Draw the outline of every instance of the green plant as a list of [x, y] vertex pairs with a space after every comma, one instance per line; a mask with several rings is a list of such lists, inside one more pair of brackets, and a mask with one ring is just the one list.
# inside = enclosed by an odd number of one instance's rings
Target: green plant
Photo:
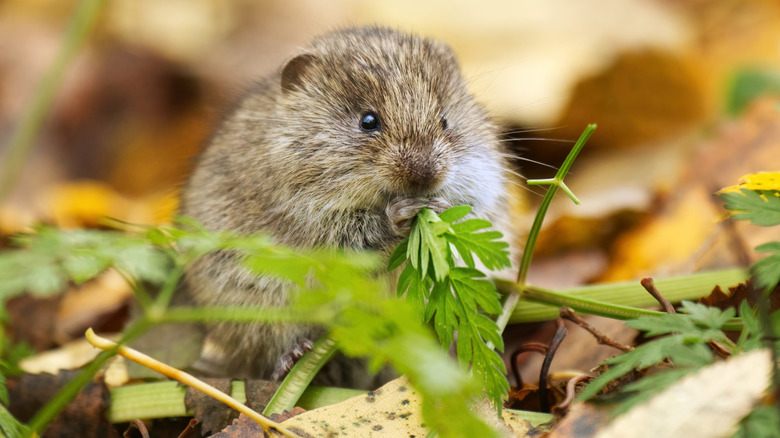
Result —
[[[609, 359], [603, 364], [611, 366], [589, 384], [579, 395], [579, 399], [586, 400], [596, 395], [610, 382], [632, 371], [654, 367], [667, 369], [624, 386], [618, 391], [619, 401], [612, 414], [619, 414], [648, 399], [684, 376], [716, 361], [710, 347], [714, 344], [721, 346], [726, 354], [733, 355], [759, 348], [770, 347], [776, 365], [778, 354], [777, 331], [780, 326], [780, 310], [770, 314], [768, 295], [777, 289], [780, 279], [780, 241], [757, 246], [757, 251], [770, 252], [769, 256], [758, 260], [751, 268], [756, 286], [762, 293], [754, 310], [745, 300], [740, 304], [739, 313], [741, 318], [740, 337], [733, 343], [722, 330], [735, 328], [729, 322], [737, 312], [732, 308], [721, 310], [690, 302], [683, 302], [682, 313], [650, 315], [628, 320], [626, 324], [642, 331], [648, 336], [659, 336], [627, 353]], [[748, 175], [741, 185], [725, 189], [719, 193], [732, 217], [741, 220], [748, 220], [758, 226], [780, 226], [780, 174], [776, 173]], [[742, 421], [737, 436], [773, 436], [780, 422], [777, 408], [762, 405]], [[774, 370], [774, 385], [777, 389], [777, 366]]]
[[[145, 313], [127, 331], [119, 344], [125, 343], [152, 325], [165, 322], [226, 320], [236, 322], [263, 321], [303, 321], [319, 323], [331, 328], [330, 336], [345, 353], [370, 357], [375, 367], [388, 362], [407, 375], [424, 398], [423, 410], [431, 427], [446, 436], [448, 431], [465, 430], [478, 435], [489, 436], [493, 432], [468, 410], [468, 401], [477, 397], [479, 386], [441, 351], [426, 328], [417, 319], [407, 303], [385, 296], [382, 292], [382, 282], [367, 273], [377, 268], [377, 258], [369, 254], [322, 251], [301, 252], [273, 245], [265, 235], [239, 236], [224, 232], [211, 232], [189, 222], [179, 227], [138, 228], [124, 232], [91, 230], [65, 231], [47, 227], [39, 227], [35, 233], [18, 237], [15, 241], [22, 248], [0, 254], [0, 296], [4, 299], [27, 290], [40, 294], [51, 293], [69, 281], [83, 282], [109, 268], [122, 272], [134, 288]], [[204, 253], [218, 250], [230, 250], [242, 254], [247, 267], [265, 275], [277, 275], [299, 284], [302, 288], [287, 309], [219, 308], [169, 308], [168, 303], [186, 265]], [[31, 420], [29, 427], [39, 433], [115, 351], [109, 351], [101, 355]], [[161, 290], [154, 297], [144, 289], [147, 283], [158, 284]], [[311, 276], [318, 279], [312, 287]]]
[[[498, 231], [484, 231], [492, 225], [484, 219], [462, 220], [472, 209], [462, 206], [448, 209], [438, 216], [430, 210], [424, 209], [419, 213], [416, 225], [407, 239], [402, 242], [391, 256], [388, 269], [392, 271], [409, 261], [399, 277], [398, 295], [413, 303], [417, 315], [427, 322], [432, 321], [442, 346], [447, 349], [453, 343], [457, 332], [457, 350], [460, 363], [471, 368], [483, 384], [488, 396], [499, 410], [509, 388], [505, 375], [506, 371], [503, 361], [494, 348], [503, 352], [503, 343], [498, 326], [488, 315], [498, 315], [501, 311], [500, 296], [494, 287], [476, 267], [474, 255], [489, 269], [494, 270], [510, 266], [508, 244], [499, 240], [503, 236]], [[455, 266], [454, 247], [466, 266]]]

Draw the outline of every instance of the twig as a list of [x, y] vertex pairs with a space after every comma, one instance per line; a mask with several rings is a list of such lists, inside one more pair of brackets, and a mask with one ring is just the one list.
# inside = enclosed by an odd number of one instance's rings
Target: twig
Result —
[[598, 343], [610, 346], [625, 352], [632, 351], [633, 347], [624, 345], [608, 337], [589, 324], [584, 320], [576, 315], [573, 309], [569, 307], [561, 307], [559, 310], [560, 317], [570, 321], [581, 327], [591, 333], [597, 341]]
[[550, 365], [557, 350], [567, 333], [567, 330], [562, 320], [558, 319], [558, 327], [547, 352], [540, 370], [538, 389], [538, 393], [540, 401], [541, 412], [549, 412], [549, 404], [547, 398], [547, 386], [546, 377], [549, 372]]
[[161, 362], [131, 348], [117, 344], [109, 340], [96, 335], [90, 327], [86, 332], [85, 336], [89, 343], [98, 348], [105, 350], [116, 348], [118, 353], [122, 356], [198, 390], [212, 397], [256, 421], [267, 434], [271, 435], [271, 430], [275, 430], [287, 437], [294, 438], [298, 436], [281, 425], [265, 417], [226, 394], [189, 374]]
[[665, 312], [669, 314], [677, 313], [670, 301], [664, 297], [661, 293], [656, 287], [652, 278], [649, 277], [641, 279], [640, 283], [650, 295], [654, 297], [662, 306]]
[[527, 352], [535, 352], [545, 355], [549, 349], [549, 346], [538, 342], [528, 342], [523, 344], [514, 351], [511, 356], [510, 364], [512, 371], [517, 383], [517, 387], [521, 388], [523, 384], [522, 377], [518, 369], [517, 361], [520, 355]]
[[142, 438], [150, 438], [148, 430], [146, 426], [142, 421], [138, 419], [133, 419], [130, 423], [127, 430], [123, 434], [123, 438], [131, 438], [132, 436], [131, 430], [136, 429]]
[[187, 438], [194, 437], [195, 435], [195, 428], [199, 423], [198, 419], [193, 418], [189, 422], [185, 429], [181, 432], [177, 438]]
[[575, 389], [577, 384], [583, 381], [592, 377], [586, 374], [582, 374], [572, 378], [568, 380], [566, 387], [566, 398], [557, 405], [552, 408], [553, 413], [557, 415], [562, 414], [566, 411], [575, 398], [576, 394]]

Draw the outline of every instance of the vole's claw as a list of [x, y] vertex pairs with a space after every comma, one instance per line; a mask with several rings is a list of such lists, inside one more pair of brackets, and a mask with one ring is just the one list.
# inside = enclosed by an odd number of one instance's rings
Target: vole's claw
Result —
[[280, 356], [271, 378], [274, 381], [282, 380], [290, 371], [295, 364], [302, 356], [313, 349], [313, 342], [307, 338], [300, 338], [292, 347], [290, 351]]

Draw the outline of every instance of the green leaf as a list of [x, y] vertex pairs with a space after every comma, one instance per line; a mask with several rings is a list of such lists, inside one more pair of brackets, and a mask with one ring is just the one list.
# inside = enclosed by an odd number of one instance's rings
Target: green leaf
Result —
[[739, 314], [743, 324], [743, 330], [740, 334], [740, 337], [737, 344], [740, 349], [744, 351], [748, 351], [764, 347], [762, 336], [763, 331], [759, 322], [755, 311], [750, 306], [747, 300], [743, 300], [740, 305]]
[[[488, 342], [503, 352], [503, 340], [495, 321], [480, 312], [497, 315], [502, 311], [500, 296], [491, 282], [486, 280], [484, 274], [475, 268], [475, 255], [488, 269], [501, 268], [510, 265], [506, 243], [499, 240], [502, 236], [499, 232], [490, 230], [482, 231], [492, 226], [488, 221], [481, 219], [471, 219], [456, 223], [470, 212], [472, 208], [460, 206], [449, 209], [438, 218], [432, 210], [422, 209], [413, 226], [406, 249], [401, 248], [394, 251], [389, 267], [399, 267], [403, 262], [398, 254], [406, 253], [409, 263], [399, 278], [398, 293], [406, 295], [416, 308], [425, 306], [425, 320], [431, 321], [443, 347], [447, 348], [456, 340], [457, 353], [461, 365], [465, 367], [471, 366], [473, 372], [482, 382], [487, 393], [496, 406], [500, 406], [507, 393], [508, 388], [503, 361], [494, 347], [489, 347]], [[455, 267], [456, 255], [454, 249], [468, 267]], [[429, 290], [428, 301], [423, 298]]]
[[771, 252], [774, 253], [757, 261], [751, 268], [757, 286], [763, 290], [770, 290], [775, 288], [780, 282], [780, 242], [770, 242], [756, 247], [756, 250], [764, 252]]
[[497, 314], [501, 312], [500, 294], [496, 291], [495, 286], [490, 282], [486, 280], [480, 280], [477, 278], [484, 278], [484, 274], [476, 269], [464, 268], [453, 268], [450, 270], [452, 286], [458, 297], [464, 298], [467, 297], [474, 300], [484, 311], [490, 314]]
[[456, 224], [452, 225], [452, 232], [446, 235], [447, 239], [457, 248], [459, 253], [464, 259], [469, 267], [475, 267], [469, 253], [473, 252], [482, 262], [488, 269], [495, 270], [510, 266], [510, 262], [508, 248], [508, 244], [500, 240], [503, 236], [499, 231], [488, 231], [480, 232], [464, 231], [471, 229], [483, 229], [482, 224], [477, 223], [473, 226], [467, 226], [471, 220], [461, 224]]
[[493, 225], [490, 222], [484, 219], [474, 218], [456, 224], [452, 224], [452, 228], [455, 234], [470, 233], [483, 229], [489, 228]]
[[421, 319], [426, 321], [430, 319], [426, 315], [426, 304], [431, 287], [431, 285], [427, 278], [421, 278], [418, 271], [410, 264], [407, 265], [399, 277], [397, 292], [399, 297], [406, 295], [406, 300], [410, 302]]
[[3, 361], [0, 361], [0, 405], [9, 405], [9, 399], [6, 380], [6, 376], [3, 369], [5, 368]]
[[464, 217], [472, 211], [472, 206], [462, 205], [460, 206], [454, 206], [450, 208], [439, 214], [439, 218], [443, 221], [450, 223], [452, 223]]
[[454, 339], [454, 332], [457, 328], [459, 323], [457, 316], [457, 307], [455, 301], [451, 298], [450, 285], [448, 281], [435, 283], [431, 291], [430, 298], [426, 312], [426, 321], [433, 319], [434, 327], [441, 344], [444, 348], [448, 348]]
[[0, 405], [0, 435], [10, 438], [19, 438], [32, 436], [32, 431], [21, 423], [7, 410], [5, 406]]
[[[611, 381], [624, 375], [633, 369], [641, 370], [662, 362], [669, 358], [674, 362], [678, 361], [684, 364], [696, 363], [701, 366], [711, 362], [711, 356], [703, 355], [700, 347], [692, 347], [686, 335], [682, 334], [676, 334], [657, 339], [642, 345], [631, 351], [608, 359], [603, 363], [614, 365], [591, 382], [578, 396], [578, 400], [586, 400], [594, 396]], [[695, 341], [702, 345], [711, 340], [710, 338], [701, 337]], [[705, 361], [709, 358], [709, 362]]]
[[778, 411], [776, 404], [771, 404], [759, 406], [755, 409], [739, 423], [739, 429], [731, 438], [776, 438], [780, 427], [780, 411]]
[[438, 281], [442, 281], [447, 276], [449, 269], [449, 246], [446, 239], [441, 235], [449, 228], [449, 224], [440, 220], [433, 211], [423, 207], [419, 212], [417, 221], [410, 235], [408, 251], [408, 258], [415, 268], [421, 271], [423, 278], [428, 274], [429, 264], [433, 267], [434, 278]]
[[409, 238], [406, 238], [396, 247], [392, 253], [389, 258], [388, 265], [388, 271], [392, 271], [401, 266], [407, 259], [407, 255], [409, 243]]
[[736, 312], [734, 308], [729, 308], [722, 310], [715, 307], [710, 307], [700, 303], [696, 303], [689, 301], [683, 301], [681, 306], [683, 311], [690, 315], [691, 320], [698, 325], [715, 330], [720, 330], [728, 321], [735, 316]]
[[646, 336], [654, 336], [672, 333], [686, 333], [697, 332], [698, 330], [691, 318], [683, 314], [666, 314], [657, 316], [645, 316], [632, 320], [625, 321], [625, 324], [633, 328], [646, 332]]
[[756, 225], [763, 226], [772, 226], [780, 224], [780, 192], [770, 191], [757, 191], [741, 189], [737, 192], [723, 192], [718, 195], [726, 202], [725, 208], [732, 212], [732, 216], [736, 219], [745, 219]]
[[696, 371], [696, 368], [677, 368], [665, 370], [656, 374], [648, 374], [639, 379], [624, 386], [620, 392], [629, 395], [621, 400], [620, 403], [615, 406], [615, 410], [611, 413], [616, 416], [629, 411], [630, 409], [647, 401], [654, 395], [673, 384], [684, 377]]

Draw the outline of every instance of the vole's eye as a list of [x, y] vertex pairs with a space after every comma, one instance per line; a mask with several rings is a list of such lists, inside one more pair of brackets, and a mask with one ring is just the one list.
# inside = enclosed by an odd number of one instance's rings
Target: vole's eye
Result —
[[363, 114], [360, 124], [360, 128], [365, 131], [375, 131], [380, 129], [380, 124], [379, 117], [375, 112], [370, 111]]
[[442, 129], [446, 130], [448, 128], [448, 124], [446, 116], [444, 114], [440, 114], [440, 124], [442, 128]]

